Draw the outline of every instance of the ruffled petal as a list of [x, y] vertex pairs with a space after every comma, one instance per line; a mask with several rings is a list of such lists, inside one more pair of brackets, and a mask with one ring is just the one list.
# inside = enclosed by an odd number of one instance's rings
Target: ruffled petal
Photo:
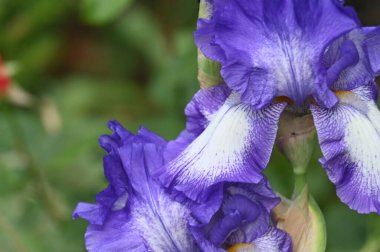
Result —
[[195, 33], [194, 31], [194, 37], [195, 41], [197, 41], [199, 48], [207, 57], [215, 61], [221, 62], [225, 59], [225, 55], [223, 50], [220, 47], [220, 46], [215, 43], [213, 31], [215, 29], [214, 24], [214, 23], [209, 20], [205, 19], [199, 19], [197, 23], [197, 29]]
[[[272, 227], [268, 229], [268, 230], [265, 234], [251, 242], [254, 246], [254, 247], [260, 251], [271, 252], [291, 252], [292, 250], [292, 242], [290, 236], [286, 233], [280, 230], [273, 227]], [[239, 250], [236, 251], [239, 252]]]
[[[192, 208], [192, 218], [190, 220], [190, 229], [197, 242], [203, 251], [217, 251], [216, 248], [227, 248], [239, 243], [249, 243], [264, 235], [268, 231], [270, 224], [270, 212], [279, 202], [279, 198], [277, 198], [268, 184], [267, 180], [264, 178], [257, 184], [233, 183], [225, 183], [223, 189], [223, 197], [221, 201], [204, 202], [196, 208]], [[208, 211], [209, 216], [201, 215], [198, 212], [207, 208], [208, 205], [214, 211]]]
[[186, 206], [178, 202], [174, 201], [162, 190], [160, 191], [152, 195], [146, 195], [146, 197], [151, 197], [151, 201], [139, 201], [131, 206], [131, 223], [139, 233], [144, 240], [145, 244], [151, 249], [150, 251], [166, 252], [189, 251], [199, 251], [193, 239], [187, 226], [187, 220], [190, 216], [190, 212]]
[[74, 220], [80, 218], [84, 219], [90, 223], [91, 224], [99, 225], [103, 224], [104, 220], [105, 219], [108, 212], [102, 206], [98, 205], [81, 202], [79, 203], [78, 203], [74, 211], [73, 212], [72, 217]]
[[102, 146], [109, 152], [105, 157], [105, 174], [110, 183], [109, 187], [97, 196], [97, 205], [80, 203], [73, 214], [74, 219], [80, 217], [88, 220], [90, 224], [86, 233], [86, 248], [90, 251], [155, 251], [162, 252], [199, 251], [187, 227], [187, 220], [190, 214], [190, 210], [186, 202], [182, 204], [175, 201], [171, 197], [152, 175], [158, 167], [163, 165], [163, 153], [166, 143], [163, 139], [144, 128], [140, 129], [136, 135], [131, 134], [116, 122], [110, 122], [111, 128], [114, 132], [112, 136], [103, 136], [100, 141]]
[[211, 19], [201, 24], [196, 43], [206, 56], [222, 63], [222, 75], [227, 85], [242, 95], [242, 101], [254, 105], [256, 109], [264, 107], [269, 104], [270, 98], [277, 96], [286, 96], [292, 99], [297, 105], [301, 105], [307, 97], [315, 93], [315, 84], [319, 72], [321, 55], [330, 42], [341, 35], [355, 28], [360, 26], [356, 16], [349, 7], [345, 7], [337, 1], [295, 0], [282, 1], [278, 0], [269, 1], [265, 0], [224, 0], [215, 2], [214, 13]]
[[103, 158], [104, 172], [106, 178], [109, 182], [108, 187], [96, 195], [96, 200], [97, 204], [79, 203], [73, 213], [73, 219], [81, 218], [86, 219], [90, 224], [102, 225], [104, 221], [110, 212], [123, 209], [125, 207], [129, 192], [129, 182], [126, 174], [123, 168], [117, 149], [125, 142], [134, 138], [133, 134], [126, 130], [116, 121], [112, 121], [108, 123], [109, 128], [113, 130], [113, 135], [111, 136], [105, 135], [100, 137], [99, 140], [100, 145], [108, 152]]
[[[241, 94], [242, 101], [250, 103], [254, 108], [262, 108], [269, 104], [273, 98], [274, 95], [277, 91], [277, 84], [267, 71], [266, 69], [261, 68], [257, 68], [248, 65], [241, 62], [240, 57], [239, 60], [233, 61], [229, 63], [222, 66], [221, 73], [224, 79], [228, 81], [229, 87]], [[254, 98], [252, 101], [252, 96]]]
[[331, 181], [336, 185], [337, 193], [341, 200], [351, 208], [361, 213], [380, 212], [380, 113], [374, 100], [373, 88], [375, 88], [375, 84], [367, 86], [364, 86], [356, 89], [351, 92], [346, 92], [339, 95], [340, 100], [337, 106], [331, 109], [326, 109], [316, 106], [312, 106], [311, 109], [318, 135], [319, 141], [324, 157], [321, 161]]
[[366, 37], [365, 42], [373, 72], [377, 75], [380, 75], [380, 27], [376, 27], [374, 28], [367, 28], [366, 31]]
[[90, 225], [87, 229], [85, 237], [85, 241], [86, 249], [91, 252], [118, 251], [124, 251], [145, 252], [149, 251], [145, 244], [144, 240], [139, 234], [137, 230], [132, 226], [128, 217], [126, 213], [122, 212], [116, 212], [109, 215], [104, 225]]
[[214, 190], [212, 186], [222, 182], [249, 182], [258, 183], [262, 178], [261, 171], [266, 167], [272, 150], [277, 130], [279, 117], [286, 104], [278, 104], [272, 105], [262, 110], [254, 111], [250, 105], [240, 103], [239, 95], [235, 93], [228, 98], [224, 104], [218, 111], [210, 123], [200, 136], [193, 141], [181, 154], [165, 166], [163, 173], [160, 178], [165, 186], [174, 187], [177, 191], [181, 191], [188, 197], [193, 200], [202, 200], [209, 190]]
[[323, 59], [324, 63], [327, 68], [327, 84], [334, 90], [352, 90], [374, 79], [374, 75], [371, 67], [365, 45], [366, 36], [364, 30], [360, 29], [356, 29], [338, 38], [327, 48]]

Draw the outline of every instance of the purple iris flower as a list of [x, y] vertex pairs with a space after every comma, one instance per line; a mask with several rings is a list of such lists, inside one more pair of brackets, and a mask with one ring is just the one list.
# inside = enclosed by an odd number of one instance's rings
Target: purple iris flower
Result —
[[[266, 251], [287, 252], [291, 247], [291, 241], [288, 235], [271, 225], [269, 216], [273, 207], [279, 203], [279, 199], [274, 195], [265, 178], [257, 185], [237, 184], [229, 184], [223, 194], [210, 194], [207, 203], [198, 204], [177, 193], [170, 193], [161, 186], [155, 178], [164, 162], [163, 153], [167, 145], [166, 141], [142, 127], [135, 136], [125, 129], [116, 121], [110, 121], [109, 126], [113, 133], [112, 137], [107, 135], [100, 137], [99, 143], [108, 153], [104, 158], [104, 165], [105, 175], [110, 185], [96, 196], [97, 204], [79, 203], [73, 213], [73, 219], [82, 218], [90, 222], [85, 237], [86, 249], [90, 251], [172, 252], [223, 251], [223, 246], [258, 246]], [[206, 235], [204, 227], [212, 228]], [[213, 237], [208, 241], [209, 234]]]
[[215, 0], [210, 2], [213, 13], [210, 19], [200, 19], [195, 36], [196, 44], [207, 57], [221, 64], [221, 74], [226, 84], [199, 91], [186, 108], [187, 128], [176, 141], [169, 143], [167, 157], [169, 161], [161, 178], [164, 184], [182, 192], [190, 198], [199, 202], [204, 201], [212, 190], [222, 190], [223, 182], [243, 182], [258, 183], [262, 177], [261, 172], [268, 163], [275, 139], [280, 115], [284, 109], [297, 115], [312, 114], [323, 156], [321, 162], [331, 180], [336, 186], [338, 195], [343, 202], [360, 213], [380, 212], [380, 113], [376, 105], [377, 89], [374, 79], [380, 72], [380, 27], [362, 27], [353, 9], [344, 5], [344, 1], [330, 0]]
[[126, 130], [118, 122], [110, 122], [109, 126], [114, 132], [112, 136], [103, 136], [99, 139], [101, 146], [109, 152], [104, 158], [105, 175], [110, 183], [106, 189], [98, 194], [96, 198], [97, 204], [79, 203], [73, 214], [74, 218], [82, 218], [90, 222], [85, 237], [86, 248], [90, 251], [126, 251], [141, 252], [154, 251], [160, 252], [199, 251], [191, 234], [187, 227], [187, 221], [190, 211], [186, 204], [182, 204], [173, 200], [151, 175], [163, 163], [162, 152], [166, 145], [166, 141], [145, 129], [141, 128], [135, 136]]
[[270, 215], [272, 208], [278, 204], [280, 199], [276, 197], [267, 183], [266, 178], [257, 184], [231, 183], [226, 183], [224, 187], [224, 197], [220, 200], [209, 200], [209, 202], [192, 209], [194, 218], [190, 224], [190, 228], [195, 238], [203, 251], [212, 252], [221, 252], [225, 251], [234, 252], [255, 251], [278, 252], [288, 252], [292, 251], [292, 243], [290, 237], [284, 232], [271, 225], [271, 219]]

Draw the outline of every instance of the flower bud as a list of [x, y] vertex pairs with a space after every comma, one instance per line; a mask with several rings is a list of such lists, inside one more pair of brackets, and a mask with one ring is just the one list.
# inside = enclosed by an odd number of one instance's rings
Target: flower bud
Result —
[[293, 245], [293, 252], [302, 252], [306, 251], [311, 252], [324, 252], [326, 247], [326, 236], [325, 223], [323, 215], [313, 198], [309, 194], [307, 186], [305, 186], [301, 194], [292, 200], [287, 199], [282, 197], [282, 201], [274, 210], [274, 216], [277, 223], [277, 228], [284, 230], [291, 236]]
[[314, 147], [315, 128], [314, 127], [312, 116], [308, 114], [300, 116], [294, 113], [286, 111], [281, 116], [279, 129], [277, 139], [277, 144], [279, 149], [288, 159], [291, 163], [294, 169], [294, 173], [300, 175], [305, 173], [306, 169], [311, 157]]

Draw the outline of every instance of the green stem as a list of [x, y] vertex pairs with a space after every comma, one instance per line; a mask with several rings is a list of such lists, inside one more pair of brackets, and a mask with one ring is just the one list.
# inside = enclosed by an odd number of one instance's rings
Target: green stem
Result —
[[9, 242], [13, 247], [15, 252], [26, 252], [27, 250], [26, 246], [22, 240], [20, 235], [7, 218], [7, 217], [2, 215], [4, 214], [0, 211], [0, 231], [3, 231], [5, 236]]
[[51, 217], [58, 221], [66, 218], [66, 214], [62, 206], [61, 202], [56, 198], [48, 181], [47, 181], [43, 172], [38, 166], [34, 160], [33, 156], [28, 149], [26, 140], [24, 136], [24, 132], [19, 122], [15, 116], [15, 108], [9, 104], [4, 104], [4, 110], [7, 121], [9, 123], [15, 145], [15, 149], [27, 157], [26, 169], [32, 179], [34, 187], [36, 190]]
[[303, 191], [305, 187], [307, 184], [306, 173], [300, 174], [295, 173], [294, 176], [294, 185], [293, 198], [295, 198], [300, 195]]

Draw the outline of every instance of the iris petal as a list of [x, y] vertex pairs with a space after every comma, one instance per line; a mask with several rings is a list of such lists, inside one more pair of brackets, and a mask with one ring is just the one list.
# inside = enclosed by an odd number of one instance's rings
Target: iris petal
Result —
[[[253, 105], [256, 109], [265, 107], [276, 96], [286, 96], [290, 98], [298, 105], [302, 105], [308, 96], [313, 95], [320, 90], [314, 85], [318, 84], [321, 65], [321, 56], [328, 44], [336, 38], [353, 29], [360, 26], [356, 16], [351, 8], [345, 7], [337, 1], [327, 0], [318, 1], [314, 0], [225, 0], [215, 1], [214, 14], [209, 21], [201, 23], [195, 35], [197, 45], [207, 57], [222, 63], [222, 75], [228, 86], [242, 95], [242, 101]], [[331, 96], [326, 97], [331, 100], [325, 103], [331, 106], [337, 101]]]
[[377, 28], [367, 28], [366, 40], [365, 41], [369, 56], [371, 65], [373, 70], [376, 74], [376, 75], [380, 75], [380, 27], [375, 27]]
[[258, 251], [273, 252], [291, 252], [292, 250], [292, 242], [290, 237], [284, 232], [278, 229], [271, 227], [265, 234], [253, 241], [251, 242]]
[[251, 182], [256, 183], [262, 179], [261, 172], [267, 164], [272, 150], [278, 126], [277, 126], [280, 114], [284, 108], [286, 104], [275, 104], [261, 110], [253, 110], [250, 105], [240, 103], [239, 94], [235, 93], [230, 95], [223, 105], [213, 117], [206, 129], [174, 159], [165, 166], [163, 175], [161, 175], [161, 179], [166, 186], [174, 186], [175, 189], [182, 192], [192, 200], [202, 200], [202, 195], [208, 190], [214, 190], [212, 186], [222, 182]]
[[116, 251], [128, 251], [145, 252], [149, 250], [145, 245], [143, 238], [139, 235], [138, 231], [130, 224], [129, 219], [127, 214], [123, 212], [114, 212], [108, 216], [108, 218], [104, 225], [89, 225], [86, 232], [85, 237], [85, 241], [86, 249], [91, 252]]
[[356, 29], [336, 39], [326, 50], [323, 61], [327, 68], [327, 84], [334, 90], [351, 90], [360, 86], [364, 83], [371, 81], [374, 77], [370, 64], [367, 51], [366, 52], [365, 41], [366, 37], [365, 32], [361, 29]]
[[[236, 244], [254, 245], [249, 247], [257, 248], [259, 247], [265, 249], [260, 251], [282, 251], [286, 252], [291, 251], [291, 239], [284, 233], [271, 226], [270, 219], [270, 213], [274, 206], [278, 204], [279, 200], [273, 192], [265, 178], [257, 184], [239, 183], [225, 183], [223, 189], [223, 199], [218, 202], [213, 202], [217, 207], [211, 206], [214, 211], [208, 213], [212, 216], [207, 218], [203, 216], [199, 220], [197, 211], [192, 211], [195, 215], [190, 224], [190, 228], [192, 233], [200, 247], [204, 251], [227, 251], [219, 248], [226, 248], [237, 249]], [[209, 201], [201, 204], [209, 205]], [[199, 210], [206, 208], [202, 207]]]
[[175, 158], [180, 153], [195, 139], [200, 135], [213, 119], [220, 108], [224, 103], [229, 95], [231, 94], [231, 90], [225, 85], [217, 85], [217, 86], [205, 88], [198, 91], [194, 96], [190, 102], [186, 107], [185, 112], [187, 119], [186, 128], [175, 141], [168, 142], [167, 150], [165, 152], [165, 156], [166, 160], [171, 160]]
[[190, 210], [186, 202], [182, 204], [175, 201], [155, 179], [152, 175], [158, 167], [163, 165], [163, 150], [167, 143], [161, 138], [144, 128], [140, 129], [135, 136], [126, 130], [118, 122], [112, 122], [108, 125], [115, 133], [111, 136], [103, 136], [100, 141], [102, 146], [109, 152], [104, 158], [105, 174], [110, 183], [109, 187], [97, 196], [97, 204], [79, 203], [73, 215], [74, 219], [80, 217], [88, 220], [90, 224], [85, 235], [87, 251], [156, 251], [160, 252], [199, 251], [187, 227], [187, 219], [190, 215]]
[[342, 93], [340, 96], [340, 101], [337, 106], [331, 109], [326, 109], [316, 106], [311, 108], [320, 144], [324, 157], [321, 161], [331, 181], [336, 185], [337, 193], [341, 200], [351, 208], [361, 213], [380, 212], [380, 113], [373, 99], [373, 91], [375, 84], [358, 88], [349, 92]]

